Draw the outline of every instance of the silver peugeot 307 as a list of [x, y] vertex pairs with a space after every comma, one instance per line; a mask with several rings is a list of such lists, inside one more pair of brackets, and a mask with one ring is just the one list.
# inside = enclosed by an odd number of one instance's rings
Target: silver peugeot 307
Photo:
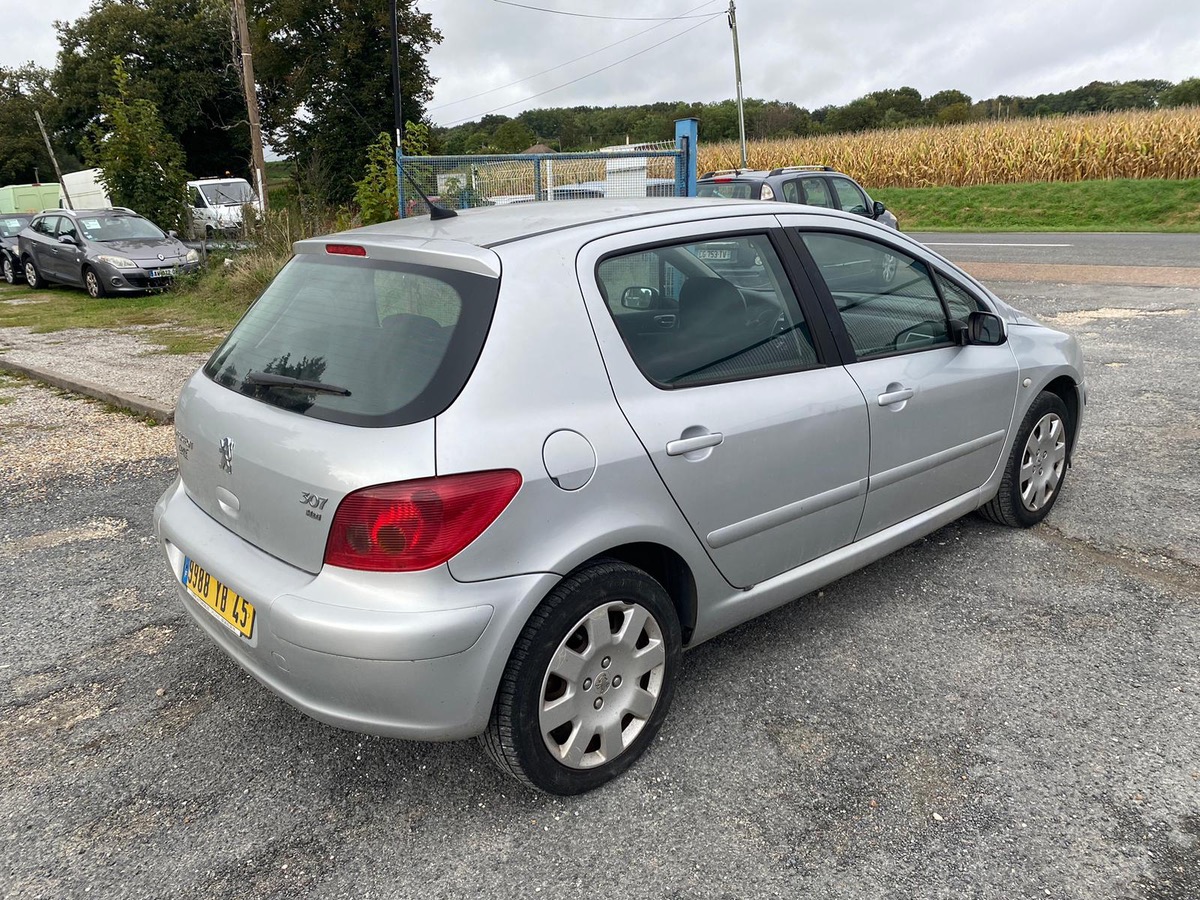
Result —
[[498, 765], [529, 785], [561, 795], [587, 791], [620, 774], [651, 744], [671, 701], [683, 650], [845, 575], [974, 510], [1011, 526], [1032, 526], [1047, 516], [1060, 493], [1087, 399], [1077, 341], [1016, 311], [951, 263], [902, 234], [848, 213], [760, 202], [660, 199], [573, 201], [466, 211], [445, 220], [409, 219], [306, 241], [181, 395], [176, 416], [179, 475], [156, 506], [155, 525], [182, 603], [201, 628], [254, 677], [302, 711], [336, 727], [408, 739], [445, 740], [477, 736]]

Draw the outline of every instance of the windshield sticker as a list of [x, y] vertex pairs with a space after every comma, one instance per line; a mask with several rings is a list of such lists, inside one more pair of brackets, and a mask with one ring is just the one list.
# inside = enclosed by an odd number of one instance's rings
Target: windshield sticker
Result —
[[99, 219], [92, 219], [85, 219], [81, 220], [82, 226], [87, 229], [100, 229], [100, 224]]
[[5, 219], [4, 222], [5, 226], [11, 228], [19, 228], [22, 224], [20, 220], [16, 219]]

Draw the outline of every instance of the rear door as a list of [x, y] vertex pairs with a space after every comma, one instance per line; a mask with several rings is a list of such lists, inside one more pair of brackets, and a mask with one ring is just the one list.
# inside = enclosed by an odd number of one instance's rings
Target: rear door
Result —
[[36, 218], [31, 229], [35, 232], [28, 242], [28, 252], [33, 260], [38, 272], [45, 278], [58, 280], [58, 258], [55, 234], [59, 217], [51, 215]]
[[979, 299], [941, 275], [927, 262], [865, 228], [862, 232], [797, 227], [792, 233], [843, 344], [849, 372], [866, 397], [871, 433], [870, 488], [858, 537], [862, 538], [984, 485], [1003, 451], [1016, 399], [1018, 368], [1010, 346], [960, 346], [955, 336], [970, 308], [987, 308]]
[[[598, 240], [584, 247], [578, 259], [578, 274], [618, 403], [703, 547], [730, 583], [743, 588], [756, 584], [852, 541], [863, 509], [869, 455], [867, 414], [862, 394], [843, 367], [829, 362], [834, 353], [830, 336], [810, 298], [800, 302], [788, 278], [789, 251], [773, 217], [763, 216], [655, 228]], [[660, 280], [663, 272], [678, 273], [678, 324], [670, 333], [645, 335], [631, 329], [613, 300], [630, 287], [646, 287], [668, 294], [672, 288]], [[756, 261], [765, 281], [758, 290], [728, 276], [718, 265], [729, 260], [702, 260], [715, 247], [730, 248], [738, 260]]]

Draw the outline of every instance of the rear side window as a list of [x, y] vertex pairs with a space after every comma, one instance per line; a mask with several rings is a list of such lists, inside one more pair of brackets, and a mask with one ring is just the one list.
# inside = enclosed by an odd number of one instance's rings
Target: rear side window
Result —
[[441, 413], [460, 392], [476, 362], [492, 318], [499, 284], [497, 279], [435, 267], [347, 258], [300, 255], [291, 261], [264, 292], [205, 366], [205, 374], [226, 388], [297, 413], [334, 422], [371, 427], [395, 426], [423, 420]]

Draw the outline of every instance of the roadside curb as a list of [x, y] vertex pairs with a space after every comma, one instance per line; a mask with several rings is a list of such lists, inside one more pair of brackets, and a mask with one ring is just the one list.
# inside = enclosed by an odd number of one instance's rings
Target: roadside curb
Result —
[[174, 417], [174, 408], [143, 397], [114, 391], [100, 385], [80, 379], [72, 379], [44, 369], [15, 362], [0, 356], [0, 370], [34, 379], [70, 392], [81, 394], [150, 419], [161, 424], [172, 424]]

